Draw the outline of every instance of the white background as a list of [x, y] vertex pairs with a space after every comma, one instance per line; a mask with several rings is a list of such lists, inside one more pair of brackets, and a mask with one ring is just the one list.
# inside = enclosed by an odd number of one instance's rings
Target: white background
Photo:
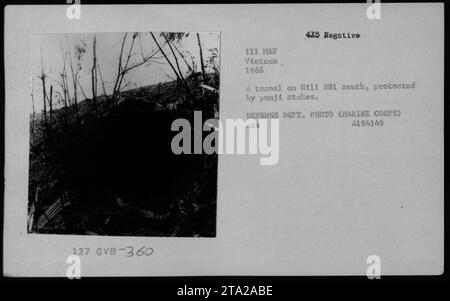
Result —
[[[319, 5], [111, 6], [81, 6], [81, 20], [66, 19], [66, 6], [8, 6], [5, 11], [6, 125], [4, 269], [8, 276], [64, 276], [67, 268], [66, 259], [74, 247], [90, 247], [92, 256], [82, 257], [82, 276], [122, 275], [366, 275], [366, 258], [373, 253], [381, 257], [383, 275], [414, 274], [440, 274], [443, 270], [443, 95], [444, 48], [443, 4], [382, 4], [382, 20], [369, 21], [366, 17], [366, 4], [323, 4]], [[219, 160], [217, 238], [159, 238], [38, 235], [26, 233], [28, 167], [30, 55], [30, 34], [54, 32], [122, 32], [128, 31], [221, 31], [221, 69], [220, 110], [221, 118], [244, 118], [247, 111], [295, 111], [356, 109], [401, 109], [402, 118], [385, 120], [385, 126], [380, 128], [352, 128], [350, 119], [316, 120], [280, 120], [280, 160], [276, 166], [260, 166], [257, 156], [221, 156]], [[318, 103], [248, 104], [245, 100], [245, 86], [280, 84], [287, 85], [314, 82], [359, 83], [416, 82], [416, 90], [373, 93], [320, 93]], [[249, 76], [245, 74], [244, 49], [249, 47], [278, 47], [279, 66], [268, 67], [265, 75]], [[154, 256], [128, 259], [122, 256], [95, 256], [95, 249], [101, 247], [123, 247], [129, 245], [154, 247]], [[305, 35], [308, 30], [361, 33], [359, 40], [306, 40]]]

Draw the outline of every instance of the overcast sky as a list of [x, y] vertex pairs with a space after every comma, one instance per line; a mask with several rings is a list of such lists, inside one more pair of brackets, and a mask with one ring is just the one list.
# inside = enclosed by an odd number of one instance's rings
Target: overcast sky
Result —
[[[46, 85], [48, 94], [50, 85], [53, 85], [53, 90], [62, 92], [60, 86], [60, 73], [63, 69], [63, 53], [70, 51], [74, 68], [76, 64], [75, 49], [77, 45], [83, 46], [86, 50], [81, 59], [81, 70], [79, 74], [79, 81], [87, 97], [92, 98], [91, 75], [91, 70], [93, 62], [93, 40], [94, 34], [89, 33], [72, 34], [33, 34], [31, 38], [31, 50], [32, 67], [30, 72], [31, 86], [30, 88], [34, 95], [35, 110], [40, 111], [43, 107], [42, 101], [43, 97], [41, 80], [37, 78], [41, 73], [41, 52], [44, 69], [48, 76]], [[100, 66], [101, 73], [105, 82], [107, 93], [111, 93], [118, 68], [118, 59], [124, 33], [96, 33], [96, 46], [97, 60]], [[168, 76], [175, 78], [175, 74], [162, 56], [158, 54], [156, 59], [148, 64], [136, 68], [127, 74], [125, 81], [133, 83], [128, 88], [134, 88], [171, 80]], [[129, 65], [138, 62], [142, 59], [142, 54], [147, 55], [158, 49], [149, 33], [140, 33], [140, 40], [136, 38]], [[176, 44], [178, 49], [183, 53], [191, 64], [191, 56], [200, 72], [199, 50], [196, 33], [191, 33]], [[199, 33], [203, 51], [204, 61], [211, 57], [211, 52], [207, 50], [216, 48], [220, 52], [220, 33], [216, 32]], [[128, 33], [122, 61], [124, 65], [131, 43], [133, 33]], [[164, 45], [164, 38], [158, 33], [154, 33], [160, 45]], [[98, 95], [102, 94], [100, 75], [98, 75]], [[183, 61], [179, 61], [182, 70], [187, 73], [187, 67]], [[73, 98], [73, 83], [69, 81], [70, 94]], [[66, 65], [68, 79], [70, 77], [70, 64]], [[164, 49], [167, 55], [171, 53], [169, 48], [165, 45]], [[77, 91], [79, 101], [83, 98], [81, 91]], [[173, 57], [169, 56], [174, 65]], [[30, 111], [32, 106], [30, 100]]]

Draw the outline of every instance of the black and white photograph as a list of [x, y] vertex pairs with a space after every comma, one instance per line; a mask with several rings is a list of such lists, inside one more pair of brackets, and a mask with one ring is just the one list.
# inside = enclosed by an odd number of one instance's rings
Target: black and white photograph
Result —
[[[448, 280], [448, 224], [445, 219], [449, 206], [445, 206], [445, 87], [445, 3], [366, 1], [358, 3], [195, 3], [103, 3], [73, 0], [46, 4], [6, 5], [4, 9], [5, 141], [3, 222], [0, 226], [4, 278], [63, 278], [71, 281], [134, 278], [156, 281], [145, 290], [149, 299], [159, 290], [165, 297], [278, 296], [285, 291], [299, 296], [298, 282], [311, 279], [377, 281], [407, 279]], [[290, 282], [285, 287], [278, 280]]]
[[112, 33], [33, 34], [31, 38], [32, 66], [30, 77], [30, 130], [28, 226], [28, 233], [122, 236], [207, 237], [214, 237], [216, 232], [217, 154], [185, 155], [172, 153], [171, 140], [176, 133], [170, 130], [172, 122], [180, 117], [191, 121], [195, 111], [200, 111], [204, 119], [217, 118], [219, 113], [220, 61], [220, 32], [125, 32]]

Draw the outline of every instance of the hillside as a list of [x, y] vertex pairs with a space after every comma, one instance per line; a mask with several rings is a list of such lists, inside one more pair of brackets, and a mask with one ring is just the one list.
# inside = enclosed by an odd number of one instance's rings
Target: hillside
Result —
[[[175, 236], [215, 236], [217, 155], [174, 155], [170, 148], [171, 139], [176, 134], [169, 129], [172, 121], [177, 118], [191, 119], [195, 110], [203, 110], [204, 119], [214, 117], [218, 112], [218, 94], [200, 87], [198, 81], [191, 79], [187, 92], [175, 81], [138, 88], [121, 93], [115, 101], [108, 96], [98, 97], [95, 102], [87, 99], [47, 114], [45, 124], [43, 114], [36, 114], [31, 122], [29, 192], [29, 232], [42, 233], [108, 235]], [[218, 90], [218, 81], [210, 80], [212, 86]]]

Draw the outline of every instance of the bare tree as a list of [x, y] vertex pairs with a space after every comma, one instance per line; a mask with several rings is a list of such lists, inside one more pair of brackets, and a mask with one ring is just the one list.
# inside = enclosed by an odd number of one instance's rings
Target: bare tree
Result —
[[78, 84], [77, 76], [78, 76], [74, 69], [73, 64], [72, 57], [70, 49], [69, 39], [67, 34], [66, 37], [68, 48], [68, 54], [71, 72], [72, 77], [72, 81], [74, 92], [74, 103], [75, 109], [78, 115], [77, 106], [77, 82]]
[[120, 52], [119, 57], [118, 69], [116, 78], [115, 83], [113, 89], [112, 97], [114, 102], [117, 96], [117, 92], [120, 91], [120, 86], [118, 86], [121, 81], [122, 71], [122, 61], [123, 51], [127, 36], [128, 33], [125, 33], [123, 38]]
[[187, 61], [185, 57], [181, 51], [176, 47], [175, 42], [174, 44], [171, 40], [170, 44], [171, 43], [173, 47], [183, 60], [191, 73], [195, 72], [194, 71], [193, 68], [194, 66], [191, 67], [189, 63]]
[[63, 102], [65, 109], [67, 106], [67, 93], [65, 79], [64, 72], [60, 72], [62, 73], [59, 73], [60, 77], [60, 86], [63, 93], [62, 92], [62, 96], [61, 96], [64, 103]]
[[91, 71], [92, 91], [92, 96], [93, 104], [95, 105], [97, 94], [97, 66], [96, 47], [96, 36], [94, 33], [93, 42], [93, 63]]
[[50, 89], [50, 94], [48, 99], [49, 107], [49, 112], [50, 122], [52, 122], [53, 118], [53, 87], [51, 84]]
[[159, 51], [163, 54], [164, 57], [169, 64], [175, 74], [177, 78], [180, 82], [184, 83], [180, 77], [180, 76], [170, 60], [169, 59], [156, 39], [153, 33], [152, 32], [150, 33], [154, 41], [158, 47]]
[[201, 45], [199, 33], [197, 33], [197, 37], [199, 49], [200, 56], [201, 68], [203, 77], [203, 81], [206, 81], [205, 66], [204, 68], [203, 56], [202, 47]]
[[34, 94], [34, 90], [32, 86], [31, 88], [32, 90], [30, 94], [31, 94], [32, 104], [32, 112], [33, 120], [34, 122], [35, 112], [35, 107]]
[[[120, 78], [117, 87], [117, 92], [120, 92], [120, 89], [124, 78], [127, 71], [128, 66], [131, 56], [133, 48], [136, 38], [138, 35], [138, 33], [136, 32], [134, 33], [133, 34], [131, 44], [129, 49], [127, 58], [122, 70], [120, 74]], [[121, 66], [121, 64], [118, 65]]]
[[60, 80], [60, 85], [63, 93], [64, 107], [67, 108], [68, 106], [68, 102], [70, 105], [70, 97], [68, 85], [67, 74], [66, 66], [67, 56], [67, 52], [64, 52], [61, 40], [59, 40], [62, 59], [63, 61], [63, 67], [62, 72], [59, 73], [61, 81]]
[[77, 85], [79, 88], [83, 97], [85, 98], [83, 99], [87, 99], [88, 98], [85, 92], [84, 91], [84, 90], [80, 82], [79, 81], [78, 75], [76, 79], [77, 81]]
[[46, 98], [47, 100], [46, 85], [46, 81], [47, 75], [44, 70], [43, 60], [42, 47], [41, 49], [41, 74], [37, 77], [42, 81], [43, 97], [43, 108], [44, 124], [48, 123], [47, 122], [47, 105]]
[[123, 61], [124, 47], [126, 42], [127, 34], [126, 32], [122, 40], [122, 44], [118, 60], [119, 60], [117, 73], [113, 89], [112, 97], [114, 101], [116, 100], [123, 87], [122, 84], [127, 73], [134, 69], [147, 63], [152, 61], [152, 60], [159, 51], [161, 51], [161, 48], [153, 52], [146, 56], [143, 55], [142, 47], [141, 49], [142, 59], [130, 65], [130, 60], [132, 55], [132, 51], [135, 43], [136, 38], [140, 35], [136, 32], [133, 34], [131, 43], [129, 48], [127, 57], [124, 64], [121, 62]]
[[97, 67], [100, 77], [102, 83], [103, 95], [106, 95], [105, 83], [103, 79], [100, 67], [98, 63], [97, 62]]
[[32, 101], [32, 110], [31, 123], [30, 130], [31, 128], [30, 142], [32, 146], [34, 141], [33, 139], [34, 137], [35, 117], [35, 106], [34, 97], [34, 93], [33, 84], [31, 88], [31, 93], [30, 93]]
[[63, 58], [63, 69], [61, 73], [60, 72], [61, 83], [60, 81], [61, 88], [63, 92], [64, 107], [66, 107], [67, 109], [68, 104], [68, 100], [70, 97], [68, 89], [67, 81], [66, 64], [66, 60], [67, 52], [66, 54]]
[[181, 70], [179, 64], [177, 56], [174, 51], [172, 47], [170, 42], [164, 33], [160, 34], [165, 38], [165, 40], [169, 47], [171, 51], [175, 61], [179, 75], [180, 79], [185, 86], [186, 84], [186, 83]]

